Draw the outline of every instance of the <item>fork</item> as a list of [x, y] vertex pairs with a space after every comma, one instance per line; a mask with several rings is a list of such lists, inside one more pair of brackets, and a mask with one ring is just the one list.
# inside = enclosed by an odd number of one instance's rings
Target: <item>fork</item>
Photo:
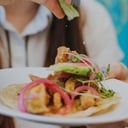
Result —
[[78, 6], [80, 5], [80, 0], [72, 0], [71, 3], [71, 5]]

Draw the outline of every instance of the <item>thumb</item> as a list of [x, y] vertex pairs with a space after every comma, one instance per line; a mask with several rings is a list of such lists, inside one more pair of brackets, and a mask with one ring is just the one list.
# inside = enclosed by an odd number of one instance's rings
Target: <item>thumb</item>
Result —
[[109, 77], [115, 78], [121, 80], [125, 81], [126, 80], [128, 79], [128, 69], [124, 64], [117, 62], [112, 64], [111, 63], [109, 74], [108, 72]]

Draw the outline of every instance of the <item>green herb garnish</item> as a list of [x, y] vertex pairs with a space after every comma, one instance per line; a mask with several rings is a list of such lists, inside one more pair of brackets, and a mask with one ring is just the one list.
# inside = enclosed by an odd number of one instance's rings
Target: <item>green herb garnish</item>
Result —
[[105, 78], [103, 78], [103, 74], [100, 72], [96, 72], [95, 75], [95, 80], [100, 81], [101, 81]]
[[116, 92], [111, 89], [106, 89], [100, 82], [101, 85], [100, 90], [99, 90], [102, 97], [105, 98], [109, 98], [114, 96], [115, 93]]
[[80, 62], [80, 59], [75, 57], [72, 57], [71, 60], [71, 62], [77, 63]]
[[107, 69], [107, 75], [110, 70], [110, 64], [108, 64]]

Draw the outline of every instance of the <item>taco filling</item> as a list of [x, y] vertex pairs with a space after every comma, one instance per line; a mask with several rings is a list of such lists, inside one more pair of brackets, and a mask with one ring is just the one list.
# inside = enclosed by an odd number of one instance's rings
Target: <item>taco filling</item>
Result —
[[55, 59], [55, 64], [50, 66], [49, 68], [53, 70], [53, 73], [48, 75], [47, 78], [42, 78], [37, 76], [31, 75], [30, 76], [32, 82], [31, 82], [27, 84], [21, 89], [20, 90], [17, 95], [17, 106], [20, 111], [25, 112], [36, 114], [49, 115], [53, 115], [72, 116], [76, 117], [83, 116], [89, 116], [95, 113], [105, 109], [107, 110], [110, 107], [118, 103], [116, 92], [110, 89], [106, 89], [102, 84], [101, 82], [106, 79], [107, 79], [107, 74], [110, 70], [110, 66], [106, 67], [105, 71], [104, 72], [92, 61], [86, 56], [82, 54], [77, 53], [76, 51], [72, 51], [68, 48], [64, 47], [60, 47], [59, 46], [57, 55]]

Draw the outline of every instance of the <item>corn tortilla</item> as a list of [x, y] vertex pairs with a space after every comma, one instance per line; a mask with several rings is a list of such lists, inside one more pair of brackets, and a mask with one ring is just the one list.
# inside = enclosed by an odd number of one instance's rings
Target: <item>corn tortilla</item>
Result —
[[[71, 114], [64, 115], [66, 116], [64, 117], [86, 117], [98, 114], [98, 113], [102, 114], [110, 111], [111, 110], [112, 110], [117, 106], [120, 101], [120, 98], [116, 96], [114, 96], [114, 97], [106, 99], [105, 99], [97, 106], [91, 107], [85, 110]], [[17, 106], [18, 98], [18, 94], [20, 91], [25, 85], [26, 84], [14, 84], [10, 85], [4, 88], [0, 91], [0, 99], [3, 103], [4, 104], [9, 107], [13, 109], [17, 109], [18, 111], [18, 104]], [[45, 115], [54, 116], [62, 116], [60, 115], [56, 115], [51, 113], [50, 115], [50, 113]]]

